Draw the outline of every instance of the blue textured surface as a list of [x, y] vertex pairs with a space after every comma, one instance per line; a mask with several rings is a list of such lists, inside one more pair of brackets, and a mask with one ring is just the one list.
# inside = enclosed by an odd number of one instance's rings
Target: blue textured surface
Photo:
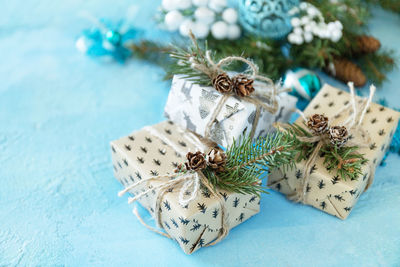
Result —
[[[132, 1], [126, 0], [116, 1], [9, 1], [1, 0], [2, 14], [0, 18], [0, 233], [0, 265], [114, 265], [201, 266], [208, 265], [249, 266], [270, 264], [284, 266], [400, 266], [400, 183], [399, 170], [400, 158], [396, 155], [388, 156], [386, 167], [377, 169], [375, 184], [363, 195], [347, 220], [342, 221], [310, 207], [290, 203], [280, 194], [273, 193], [263, 197], [261, 212], [252, 219], [234, 229], [224, 241], [211, 248], [205, 248], [190, 256], [184, 255], [176, 244], [147, 230], [136, 220], [125, 198], [117, 198], [117, 192], [122, 188], [113, 177], [110, 161], [109, 141], [128, 134], [133, 130], [161, 121], [169, 83], [161, 82], [162, 70], [152, 65], [137, 61], [124, 65], [99, 63], [79, 54], [74, 47], [75, 37], [90, 23], [78, 16], [82, 9], [100, 17], [120, 18]], [[377, 9], [371, 28], [372, 33], [381, 39], [385, 46], [399, 49], [400, 37], [400, 18]], [[158, 5], [152, 1], [143, 1], [136, 24], [147, 31], [147, 37], [166, 40], [165, 34], [156, 30], [151, 19]], [[389, 74], [390, 79], [377, 94], [381, 97], [385, 96], [391, 106], [400, 106], [399, 71]]]

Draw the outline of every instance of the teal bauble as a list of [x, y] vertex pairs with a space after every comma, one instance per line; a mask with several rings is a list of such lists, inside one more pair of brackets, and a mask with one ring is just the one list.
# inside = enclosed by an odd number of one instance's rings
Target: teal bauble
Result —
[[108, 30], [105, 35], [106, 40], [113, 45], [116, 46], [120, 45], [122, 38], [121, 34], [117, 31], [112, 30]]
[[287, 34], [291, 32], [292, 28], [290, 21], [292, 16], [289, 14], [291, 9], [299, 5], [299, 0], [240, 0], [239, 5], [240, 23], [246, 31], [260, 37], [278, 39], [284, 38]]
[[288, 70], [285, 75], [283, 81], [283, 88], [291, 88], [294, 95], [298, 96], [306, 100], [310, 101], [320, 91], [321, 87], [321, 82], [319, 78], [315, 73], [311, 71], [306, 69], [299, 68], [292, 70]]

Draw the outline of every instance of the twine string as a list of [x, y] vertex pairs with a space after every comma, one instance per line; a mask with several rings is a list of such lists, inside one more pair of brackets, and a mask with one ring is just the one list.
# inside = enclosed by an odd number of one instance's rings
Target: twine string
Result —
[[[352, 113], [350, 115], [344, 123], [344, 125], [348, 125], [349, 131], [358, 132], [361, 137], [361, 140], [355, 141], [351, 141], [353, 145], [360, 147], [367, 147], [371, 139], [369, 133], [359, 127], [362, 123], [366, 113], [372, 101], [373, 96], [376, 90], [375, 86], [370, 86], [370, 93], [368, 99], [362, 103], [361, 107], [357, 109], [356, 98], [354, 91], [354, 86], [352, 82], [349, 82], [348, 85], [350, 89], [351, 102], [338, 112], [334, 117], [343, 112], [351, 108]], [[305, 203], [305, 199], [306, 197], [308, 184], [311, 176], [310, 172], [318, 157], [319, 152], [325, 144], [329, 144], [329, 140], [326, 136], [314, 135], [311, 137], [297, 137], [300, 141], [310, 143], [316, 143], [316, 147], [314, 148], [313, 152], [305, 163], [303, 169], [303, 178], [295, 190], [293, 194], [288, 195], [289, 199], [295, 202]], [[369, 178], [366, 187], [364, 191], [368, 190], [374, 179], [375, 169], [375, 165], [368, 161], [369, 171]], [[284, 131], [288, 130], [290, 126], [286, 124], [276, 123], [276, 127]], [[296, 110], [305, 122], [307, 119], [303, 112]], [[341, 166], [346, 163], [343, 159], [340, 163]]]

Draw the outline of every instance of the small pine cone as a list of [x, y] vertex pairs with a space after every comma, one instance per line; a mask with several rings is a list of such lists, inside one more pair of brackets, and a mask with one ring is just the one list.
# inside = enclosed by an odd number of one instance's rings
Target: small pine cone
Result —
[[346, 59], [335, 59], [333, 62], [334, 67], [335, 71], [335, 75], [334, 76], [340, 80], [347, 83], [348, 82], [352, 81], [356, 87], [361, 87], [365, 85], [366, 81], [366, 77], [362, 71], [357, 65], [350, 61]]
[[195, 153], [189, 152], [188, 152], [186, 156], [188, 161], [185, 164], [187, 170], [193, 170], [195, 171], [203, 169], [207, 166], [205, 158], [205, 154], [199, 151]]
[[341, 147], [348, 141], [349, 137], [346, 127], [342, 126], [334, 126], [329, 129], [329, 136], [330, 142], [340, 148]]
[[362, 35], [357, 37], [357, 42], [358, 52], [365, 53], [372, 53], [377, 51], [381, 46], [381, 45], [380, 41], [372, 36]]
[[313, 134], [318, 135], [322, 135], [326, 133], [328, 131], [329, 127], [329, 122], [328, 118], [321, 114], [314, 114], [309, 118], [307, 122], [307, 126]]
[[255, 91], [253, 84], [254, 80], [249, 78], [248, 76], [241, 74], [234, 76], [233, 79], [233, 87], [236, 94], [241, 97], [248, 96]]
[[208, 153], [207, 158], [207, 164], [213, 169], [219, 172], [220, 172], [224, 171], [226, 163], [226, 155], [221, 149], [217, 148], [214, 148]]
[[221, 73], [214, 78], [212, 82], [215, 89], [221, 93], [223, 93], [223, 94], [232, 92], [233, 88], [233, 83], [229, 76], [225, 73]]

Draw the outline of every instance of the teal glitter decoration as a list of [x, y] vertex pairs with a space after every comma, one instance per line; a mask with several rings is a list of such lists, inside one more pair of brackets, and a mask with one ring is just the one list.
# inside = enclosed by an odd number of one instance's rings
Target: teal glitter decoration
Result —
[[290, 22], [291, 18], [289, 11], [293, 8], [299, 5], [299, 0], [240, 0], [239, 5], [240, 22], [242, 26], [246, 31], [259, 37], [277, 39], [282, 39], [293, 29]]
[[309, 101], [316, 96], [316, 94], [320, 91], [321, 87], [321, 82], [318, 76], [313, 72], [306, 69], [299, 68], [292, 70], [288, 70], [284, 76], [283, 83], [283, 87], [287, 88], [291, 88], [294, 95], [303, 99]]
[[[398, 153], [400, 156], [400, 124], [399, 124], [393, 136], [392, 142], [390, 147], [390, 151], [396, 153]], [[399, 112], [400, 112], [400, 109], [394, 109]]]

